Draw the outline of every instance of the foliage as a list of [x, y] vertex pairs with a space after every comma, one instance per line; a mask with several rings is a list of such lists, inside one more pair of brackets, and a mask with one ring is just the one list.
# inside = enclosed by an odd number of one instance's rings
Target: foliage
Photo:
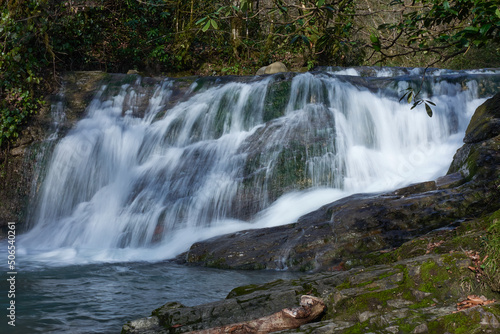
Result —
[[[0, 39], [3, 45], [0, 60], [0, 146], [16, 138], [22, 126], [43, 104], [42, 96], [57, 85], [57, 73], [67, 70], [96, 70], [123, 72], [133, 69], [151, 74], [168, 73], [234, 74], [252, 74], [257, 68], [278, 60], [295, 69], [305, 67], [311, 69], [318, 65], [361, 65], [365, 60], [365, 44], [383, 58], [392, 58], [402, 54], [416, 54], [422, 51], [443, 59], [476, 47], [491, 46], [493, 41], [499, 42], [499, 1], [463, 0], [415, 0], [411, 3], [395, 0], [391, 4], [394, 16], [401, 19], [383, 24], [378, 32], [366, 37], [367, 27], [359, 18], [374, 14], [361, 8], [366, 2], [351, 0], [224, 0], [217, 1], [137, 0], [0, 0]], [[413, 102], [429, 104], [413, 94]]]
[[47, 36], [47, 17], [43, 17], [43, 3], [39, 1], [28, 1], [25, 5], [21, 5], [17, 2], [10, 2], [1, 10], [0, 33], [0, 40], [2, 40], [2, 51], [0, 58], [0, 146], [10, 140], [17, 138], [19, 134], [19, 127], [44, 104], [39, 87], [43, 81], [43, 77], [52, 54], [50, 48], [46, 48]]
[[415, 0], [410, 3], [399, 0], [390, 2], [400, 14], [400, 18], [396, 23], [382, 24], [379, 28], [380, 36], [375, 33], [371, 34], [371, 41], [374, 51], [379, 52], [384, 59], [405, 55], [415, 55], [419, 53], [431, 54], [435, 57], [429, 65], [444, 61], [466, 52], [471, 48], [475, 47], [479, 48], [500, 41], [500, 0], [491, 1], [481, 0], [453, 0], [449, 1], [437, 0]]
[[231, 42], [233, 46], [233, 56], [238, 58], [241, 54], [239, 47], [250, 48], [257, 45], [259, 51], [263, 53], [261, 66], [269, 58], [269, 54], [294, 49], [305, 54], [303, 64], [314, 63], [346, 65], [350, 59], [347, 55], [359, 44], [352, 40], [353, 20], [353, 14], [355, 10], [355, 1], [351, 0], [277, 0], [269, 1], [269, 6], [258, 8], [256, 3], [246, 0], [228, 2], [200, 19], [196, 23], [202, 33], [213, 30], [223, 33], [229, 26]]
[[[379, 34], [374, 32], [369, 36], [374, 55], [379, 53], [382, 61], [392, 58], [408, 55], [415, 56], [422, 53], [428, 56], [427, 67], [453, 58], [466, 53], [472, 48], [480, 48], [500, 42], [500, 0], [487, 1], [483, 0], [414, 0], [410, 2], [401, 0], [393, 0], [391, 4], [395, 12], [399, 13], [400, 19], [393, 23], [384, 23], [378, 27]], [[419, 98], [420, 89], [409, 88], [401, 99], [407, 98], [408, 103], [413, 103], [412, 109], [418, 105], [424, 104], [428, 115], [432, 116], [432, 102]]]

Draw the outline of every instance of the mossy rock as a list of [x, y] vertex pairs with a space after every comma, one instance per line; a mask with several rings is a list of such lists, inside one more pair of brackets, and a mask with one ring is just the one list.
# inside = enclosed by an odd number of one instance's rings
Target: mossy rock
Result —
[[291, 87], [291, 80], [280, 80], [279, 78], [269, 83], [265, 101], [264, 106], [263, 121], [266, 122], [282, 116], [285, 114], [286, 108], [290, 99]]
[[465, 143], [475, 143], [489, 139], [499, 135], [500, 133], [500, 93], [483, 103], [480, 107], [478, 107], [472, 118], [466, 131], [466, 134], [464, 140]]

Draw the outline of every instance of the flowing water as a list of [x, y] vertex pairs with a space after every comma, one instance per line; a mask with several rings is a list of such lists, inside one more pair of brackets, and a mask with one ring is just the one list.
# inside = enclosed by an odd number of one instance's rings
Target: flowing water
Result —
[[[421, 69], [373, 70], [370, 78], [360, 69], [327, 68], [323, 71], [290, 76], [277, 75], [245, 80], [199, 79], [175, 102], [173, 95], [175, 80], [166, 79], [147, 85], [139, 77], [135, 82], [121, 85], [104, 85], [89, 106], [86, 115], [55, 147], [29, 221], [30, 230], [17, 238], [18, 332], [117, 333], [125, 320], [149, 315], [151, 310], [168, 301], [176, 300], [191, 305], [222, 298], [234, 287], [292, 274], [278, 272], [246, 273], [180, 267], [166, 261], [187, 250], [192, 243], [217, 235], [244, 229], [266, 227], [289, 223], [322, 205], [356, 192], [379, 192], [444, 175], [456, 150], [460, 147], [467, 124], [476, 107], [486, 99], [485, 83], [500, 80], [498, 71], [476, 73], [433, 71], [427, 74], [422, 89], [424, 96], [436, 104], [433, 117], [428, 117], [423, 105], [413, 109], [398, 97], [410, 84], [421, 84]], [[2, 253], [8, 247], [2, 243]]]

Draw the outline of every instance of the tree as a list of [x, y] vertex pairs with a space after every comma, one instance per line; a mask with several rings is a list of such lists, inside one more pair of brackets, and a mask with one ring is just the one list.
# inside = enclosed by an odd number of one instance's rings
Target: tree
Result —
[[399, 19], [396, 23], [384, 24], [378, 27], [380, 34], [372, 34], [371, 39], [373, 50], [381, 55], [381, 60], [407, 55], [415, 56], [420, 53], [424, 53], [430, 55], [428, 66], [448, 60], [473, 48], [479, 48], [500, 42], [500, 0], [452, 0], [448, 1], [438, 0], [415, 0], [411, 1], [395, 0], [390, 3], [394, 8], [395, 12], [399, 12]]
[[[400, 15], [398, 22], [378, 26], [379, 35], [373, 33], [370, 37], [373, 50], [372, 56], [378, 53], [383, 61], [388, 59], [407, 55], [414, 56], [421, 53], [428, 55], [428, 67], [466, 53], [472, 48], [480, 48], [500, 42], [500, 0], [453, 0], [449, 1], [437, 0], [415, 0], [409, 1], [395, 0], [390, 3]], [[412, 109], [419, 105], [424, 104], [428, 115], [432, 118], [434, 102], [420, 98], [421, 88], [409, 87], [400, 100], [404, 99], [413, 104]]]
[[[234, 0], [226, 2], [224, 6], [220, 6], [215, 12], [209, 13], [196, 22], [202, 32], [213, 30], [218, 30], [222, 33], [224, 27], [231, 27], [231, 36], [235, 50], [234, 54], [237, 58], [239, 54], [236, 48], [242, 45], [259, 45], [258, 50], [265, 54], [293, 48], [301, 48], [305, 55], [305, 61], [315, 62], [346, 63], [346, 55], [356, 43], [352, 40], [353, 16], [355, 9], [355, 0], [272, 0], [264, 1]], [[257, 24], [252, 24], [255, 20]]]

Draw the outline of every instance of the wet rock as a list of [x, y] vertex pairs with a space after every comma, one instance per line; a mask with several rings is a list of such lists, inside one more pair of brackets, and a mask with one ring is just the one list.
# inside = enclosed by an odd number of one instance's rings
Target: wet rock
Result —
[[494, 212], [500, 208], [500, 137], [497, 126], [499, 94], [478, 108], [478, 116], [474, 116], [465, 137], [468, 143], [458, 150], [447, 175], [436, 180], [412, 185], [385, 194], [357, 194], [329, 204], [298, 219], [297, 223], [259, 230], [248, 230], [195, 243], [188, 252], [178, 257], [178, 262], [222, 268], [247, 269], [283, 269], [307, 271], [335, 268], [340, 269], [372, 252], [397, 247], [410, 240], [438, 228], [462, 221], [467, 216]]

